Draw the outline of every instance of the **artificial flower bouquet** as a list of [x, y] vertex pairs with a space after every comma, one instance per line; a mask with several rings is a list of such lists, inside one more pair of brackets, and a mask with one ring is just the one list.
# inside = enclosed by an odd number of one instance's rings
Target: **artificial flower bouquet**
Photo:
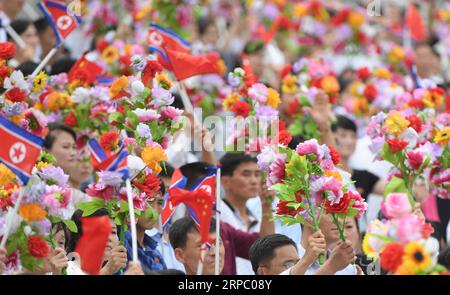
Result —
[[367, 256], [373, 259], [379, 258], [382, 269], [391, 274], [404, 275], [437, 274], [444, 273], [447, 269], [437, 263], [437, 257], [439, 253], [439, 245], [438, 241], [430, 236], [433, 232], [432, 226], [425, 222], [425, 218], [422, 216], [415, 215], [407, 194], [403, 193], [390, 193], [385, 198], [381, 205], [381, 209], [384, 215], [387, 219], [381, 221], [377, 219], [372, 221], [363, 240], [363, 249]]

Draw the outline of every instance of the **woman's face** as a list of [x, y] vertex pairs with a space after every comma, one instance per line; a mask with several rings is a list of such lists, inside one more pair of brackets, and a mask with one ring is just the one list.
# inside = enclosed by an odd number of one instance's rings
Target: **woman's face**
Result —
[[40, 43], [36, 28], [35, 27], [34, 25], [31, 25], [20, 35], [26, 44], [30, 45], [33, 49], [36, 49]]
[[57, 130], [53, 132], [55, 137], [55, 141], [54, 141], [52, 146], [49, 151], [55, 157], [57, 161], [57, 165], [61, 167], [67, 174], [71, 175], [74, 170], [77, 166], [77, 158], [76, 160], [77, 151], [74, 138], [70, 134], [66, 132]]
[[93, 172], [93, 168], [91, 163], [89, 159], [81, 159], [79, 157], [76, 163], [75, 168], [71, 174], [71, 176], [74, 182], [81, 185], [81, 184], [86, 182], [90, 180], [89, 179]]
[[110, 218], [111, 227], [111, 231], [105, 250], [104, 255], [104, 259], [105, 261], [109, 259], [111, 254], [111, 250], [119, 245], [119, 240], [117, 232], [117, 227], [113, 220], [111, 219]]
[[65, 233], [64, 230], [60, 230], [55, 233], [54, 234], [54, 238], [56, 246], [57, 247], [64, 249], [65, 249], [66, 239]]

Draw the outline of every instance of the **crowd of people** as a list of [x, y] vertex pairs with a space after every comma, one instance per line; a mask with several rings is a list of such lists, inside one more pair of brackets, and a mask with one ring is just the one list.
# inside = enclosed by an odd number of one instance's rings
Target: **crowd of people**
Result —
[[[29, 160], [29, 147], [23, 151], [17, 143], [0, 144], [0, 274], [98, 275], [306, 275], [447, 274], [450, 267], [450, 4], [443, 0], [407, 1], [380, 0], [379, 12], [372, 1], [266, 0], [212, 0], [208, 1], [114, 0], [43, 1], [48, 10], [38, 10], [37, 1], [3, 0], [0, 7], [0, 128], [42, 140], [42, 146], [24, 179], [21, 163]], [[61, 12], [69, 21], [80, 20], [67, 36], [62, 37], [59, 19], [51, 22], [54, 7], [75, 9], [75, 15]], [[240, 129], [239, 120], [251, 120], [266, 128], [253, 132], [251, 123]], [[36, 71], [45, 60], [42, 71]]]

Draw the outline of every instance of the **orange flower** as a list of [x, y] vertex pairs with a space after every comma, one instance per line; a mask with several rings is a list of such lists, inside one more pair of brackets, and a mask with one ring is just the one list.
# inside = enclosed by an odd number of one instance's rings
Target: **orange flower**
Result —
[[348, 22], [350, 26], [354, 29], [359, 29], [363, 24], [365, 20], [364, 16], [360, 13], [352, 11], [348, 17]]
[[61, 109], [68, 108], [72, 106], [73, 102], [71, 98], [67, 93], [53, 92], [47, 96], [47, 97], [45, 101], [45, 105], [50, 111], [55, 112]]
[[10, 183], [15, 179], [15, 174], [7, 168], [4, 164], [0, 163], [0, 187], [5, 186]]
[[122, 94], [126, 89], [128, 85], [129, 82], [127, 77], [125, 76], [121, 76], [121, 77], [115, 80], [110, 87], [109, 93], [111, 98], [118, 98], [118, 96]]
[[167, 156], [164, 151], [160, 146], [146, 146], [142, 152], [141, 157], [144, 162], [155, 174], [159, 174], [160, 173], [162, 169], [159, 163], [162, 161], [166, 161], [168, 159]]
[[22, 218], [28, 222], [40, 221], [46, 217], [46, 211], [40, 208], [38, 205], [34, 204], [26, 204], [21, 206], [19, 210], [19, 214]]
[[267, 105], [272, 107], [272, 108], [276, 109], [281, 102], [279, 93], [274, 89], [272, 88], [268, 88], [268, 94], [267, 101]]
[[331, 95], [335, 95], [339, 93], [340, 87], [336, 77], [335, 77], [331, 75], [324, 77], [321, 81], [321, 87], [327, 94]]
[[102, 59], [107, 63], [112, 63], [118, 60], [120, 56], [118, 50], [113, 46], [111, 45], [109, 46], [103, 50], [102, 55]]

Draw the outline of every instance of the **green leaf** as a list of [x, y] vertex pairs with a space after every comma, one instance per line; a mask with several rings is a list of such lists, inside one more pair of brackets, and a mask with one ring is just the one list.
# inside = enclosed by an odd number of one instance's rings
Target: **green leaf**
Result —
[[384, 191], [384, 196], [386, 196], [391, 193], [396, 192], [400, 192], [407, 193], [408, 191], [404, 180], [400, 178], [393, 176], [386, 186], [385, 190]]
[[116, 113], [112, 113], [109, 117], [109, 122], [119, 122], [123, 124], [124, 123], [124, 119], [123, 115], [119, 112], [114, 112]]
[[123, 200], [120, 200], [120, 212], [124, 213], [129, 211], [129, 209], [128, 202]]
[[387, 143], [386, 142], [383, 146], [381, 153], [381, 157], [385, 160], [391, 163], [395, 166], [397, 166], [398, 161], [396, 155], [392, 153], [391, 152]]
[[131, 111], [129, 111], [126, 113], [128, 121], [132, 124], [133, 127], [135, 127], [139, 124], [139, 120], [137, 115], [133, 112]]
[[348, 210], [346, 216], [349, 217], [354, 217], [360, 212], [357, 209], [353, 208], [348, 208]]
[[292, 136], [296, 136], [304, 134], [303, 133], [303, 127], [301, 123], [297, 121], [292, 124], [288, 126], [287, 130], [291, 133]]
[[74, 221], [72, 220], [62, 220], [62, 221], [67, 227], [70, 231], [74, 233], [78, 233], [78, 230], [76, 225]]
[[87, 202], [79, 203], [77, 206], [77, 208], [83, 211], [83, 215], [82, 216], [84, 217], [92, 215], [93, 213], [102, 208], [106, 208], [106, 204], [105, 203], [102, 199], [93, 197], [91, 201]]

